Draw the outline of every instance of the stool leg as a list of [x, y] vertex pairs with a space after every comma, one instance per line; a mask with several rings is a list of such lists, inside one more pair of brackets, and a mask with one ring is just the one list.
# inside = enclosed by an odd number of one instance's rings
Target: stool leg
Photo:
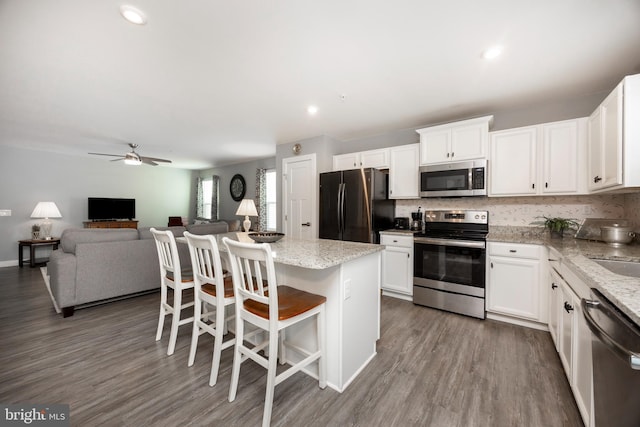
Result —
[[319, 386], [321, 389], [325, 389], [327, 384], [326, 379], [326, 336], [325, 313], [325, 305], [323, 304], [316, 318], [317, 323], [318, 345], [321, 352], [320, 358], [318, 362], [318, 368]]
[[216, 306], [215, 336], [214, 343], [213, 356], [210, 377], [209, 385], [212, 386], [216, 385], [220, 363], [223, 340], [223, 334], [225, 313], [225, 309], [224, 305], [220, 306], [222, 307]]
[[182, 304], [182, 291], [176, 284], [176, 289], [174, 289], [174, 293], [173, 312], [171, 329], [169, 345], [167, 355], [171, 355], [174, 353], [176, 344], [177, 338], [178, 329], [180, 321]]
[[161, 292], [160, 311], [158, 324], [157, 329], [156, 337], [156, 341], [160, 340], [162, 335], [164, 323], [164, 319], [166, 315], [166, 311], [165, 306], [167, 298], [167, 289], [165, 285], [161, 283]]
[[278, 354], [277, 350], [278, 348], [278, 344], [279, 332], [274, 328], [270, 331], [269, 344], [269, 348], [273, 351], [270, 351], [269, 356], [268, 363], [267, 382], [265, 400], [265, 406], [263, 416], [263, 420], [262, 427], [268, 427], [270, 424], [273, 402], [277, 364]]
[[235, 400], [239, 378], [240, 366], [242, 362], [242, 355], [240, 351], [240, 346], [242, 346], [244, 341], [244, 321], [239, 317], [241, 316], [236, 315], [236, 339], [234, 347], [234, 354], [231, 380], [229, 394], [228, 402], [232, 402]]
[[194, 289], [194, 316], [190, 349], [189, 357], [188, 362], [188, 366], [192, 366], [194, 364], [197, 346], [198, 340], [200, 333], [200, 328], [199, 324], [201, 320], [202, 316], [202, 309], [203, 305], [200, 300], [197, 294], [198, 289]]

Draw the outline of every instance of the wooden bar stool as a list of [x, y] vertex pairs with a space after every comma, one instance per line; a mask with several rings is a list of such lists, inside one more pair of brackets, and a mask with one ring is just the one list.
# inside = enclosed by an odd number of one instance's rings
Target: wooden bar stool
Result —
[[[195, 360], [198, 339], [201, 334], [208, 333], [214, 337], [213, 356], [209, 384], [211, 386], [216, 385], [222, 349], [223, 350], [234, 345], [235, 339], [231, 339], [223, 343], [223, 337], [227, 329], [225, 324], [235, 316], [226, 317], [226, 307], [234, 304], [233, 282], [230, 276], [225, 277], [225, 272], [223, 271], [219, 251], [215, 237], [211, 235], [195, 235], [188, 232], [184, 232], [189, 248], [194, 280], [194, 318], [193, 329], [188, 366], [192, 366]], [[215, 311], [215, 320], [211, 321], [214, 311], [203, 310], [203, 306], [213, 307]]]
[[[156, 337], [156, 341], [161, 340], [164, 324], [164, 319], [168, 314], [172, 315], [172, 322], [167, 356], [174, 353], [177, 337], [178, 327], [193, 321], [193, 317], [181, 319], [181, 310], [194, 305], [193, 301], [183, 304], [182, 301], [183, 291], [189, 289], [193, 289], [194, 284], [191, 267], [186, 268], [182, 268], [174, 235], [170, 230], [165, 231], [161, 231], [151, 228], [150, 230], [155, 240], [159, 260], [161, 281], [161, 294], [160, 311]], [[173, 289], [173, 304], [169, 304], [167, 298], [168, 288]]]
[[[271, 417], [275, 386], [314, 361], [318, 361], [319, 386], [324, 389], [326, 385], [325, 297], [285, 286], [277, 286], [274, 264], [270, 244], [240, 243], [224, 237], [223, 241], [228, 251], [236, 300], [236, 338], [229, 398], [230, 403], [235, 400], [241, 364], [249, 358], [267, 369], [267, 382], [262, 426], [269, 426]], [[287, 327], [314, 316], [316, 317], [317, 337], [317, 348], [313, 353], [295, 346], [296, 351], [304, 354], [304, 359], [276, 375], [278, 353], [279, 333]], [[245, 321], [267, 332], [267, 338], [262, 342], [250, 348], [245, 343], [243, 338]], [[268, 347], [268, 358], [257, 353]], [[266, 276], [267, 287], [263, 283], [263, 271]]]

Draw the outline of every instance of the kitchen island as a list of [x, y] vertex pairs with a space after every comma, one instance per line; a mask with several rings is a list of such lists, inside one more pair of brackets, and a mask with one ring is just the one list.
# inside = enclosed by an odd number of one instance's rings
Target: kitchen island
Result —
[[[319, 239], [301, 240], [286, 237], [271, 245], [275, 263], [278, 284], [289, 286], [326, 297], [327, 385], [341, 393], [376, 355], [376, 342], [380, 334], [380, 306], [381, 254], [384, 247], [380, 245]], [[288, 328], [286, 332], [286, 340], [304, 348], [315, 346], [315, 321], [311, 320]], [[215, 234], [223, 257], [226, 250], [221, 238], [226, 237], [243, 242], [253, 242], [246, 233]], [[295, 363], [303, 358], [289, 349], [284, 356], [287, 363]], [[312, 365], [311, 369], [305, 372], [317, 378], [317, 365]]]

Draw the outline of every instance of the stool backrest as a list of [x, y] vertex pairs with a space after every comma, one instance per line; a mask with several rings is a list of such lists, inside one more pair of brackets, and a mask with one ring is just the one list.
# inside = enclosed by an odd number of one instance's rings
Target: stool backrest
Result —
[[154, 238], [156, 245], [161, 273], [161, 277], [165, 277], [177, 282], [182, 282], [182, 271], [177, 246], [174, 235], [170, 230], [163, 231], [152, 228], [150, 230]]
[[253, 243], [243, 243], [224, 237], [222, 240], [227, 249], [231, 268], [237, 307], [241, 307], [244, 300], [249, 299], [269, 306], [269, 320], [278, 321], [278, 309], [277, 288], [274, 263], [270, 245], [266, 243], [259, 244]]
[[189, 249], [195, 283], [199, 287], [207, 283], [214, 284], [216, 288], [216, 295], [224, 299], [224, 275], [218, 245], [215, 237], [211, 235], [196, 235], [185, 231], [184, 236], [187, 240]]

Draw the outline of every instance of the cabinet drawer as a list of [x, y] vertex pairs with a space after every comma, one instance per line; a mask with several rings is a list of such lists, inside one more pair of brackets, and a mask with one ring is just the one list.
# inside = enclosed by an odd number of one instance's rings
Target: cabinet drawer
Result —
[[413, 248], [413, 236], [408, 236], [392, 234], [381, 234], [381, 240], [380, 244], [385, 245], [391, 246]]
[[489, 254], [491, 255], [509, 257], [521, 258], [540, 259], [540, 254], [541, 246], [537, 245], [516, 244], [512, 243], [489, 242]]

